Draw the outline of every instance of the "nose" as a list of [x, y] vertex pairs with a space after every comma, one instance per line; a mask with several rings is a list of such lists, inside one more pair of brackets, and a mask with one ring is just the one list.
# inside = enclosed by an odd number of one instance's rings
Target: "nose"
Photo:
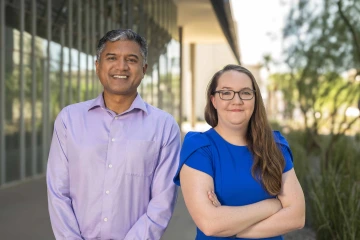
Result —
[[240, 92], [236, 92], [238, 93], [235, 93], [235, 95], [233, 99], [233, 102], [236, 103], [243, 104], [243, 101], [240, 97]]
[[120, 58], [117, 62], [117, 66], [121, 71], [125, 71], [129, 69], [128, 62], [127, 63], [126, 59]]

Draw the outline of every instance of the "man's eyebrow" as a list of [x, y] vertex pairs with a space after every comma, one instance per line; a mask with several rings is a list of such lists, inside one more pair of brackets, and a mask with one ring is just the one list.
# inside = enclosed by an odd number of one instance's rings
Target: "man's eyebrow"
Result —
[[[139, 59], [139, 56], [135, 54], [129, 54], [125, 56], [128, 57], [134, 57], [138, 59]], [[105, 56], [116, 56], [116, 54], [114, 53], [106, 53]]]
[[135, 54], [129, 54], [128, 57], [134, 57], [138, 59], [139, 59], [139, 56]]

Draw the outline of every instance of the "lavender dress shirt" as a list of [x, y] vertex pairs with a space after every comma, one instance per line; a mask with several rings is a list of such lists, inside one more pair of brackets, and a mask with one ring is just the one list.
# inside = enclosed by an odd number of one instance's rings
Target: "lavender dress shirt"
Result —
[[96, 99], [68, 106], [63, 109], [56, 118], [47, 169], [47, 178], [49, 211], [52, 226], [56, 239], [65, 239], [69, 240], [82, 239], [123, 239], [127, 240], [154, 239], [160, 239], [166, 228], [173, 212], [176, 200], [177, 188], [172, 180], [177, 169], [180, 147], [180, 133], [178, 125], [171, 115], [144, 102], [138, 94], [128, 110], [118, 115], [105, 107], [103, 96], [101, 93]]

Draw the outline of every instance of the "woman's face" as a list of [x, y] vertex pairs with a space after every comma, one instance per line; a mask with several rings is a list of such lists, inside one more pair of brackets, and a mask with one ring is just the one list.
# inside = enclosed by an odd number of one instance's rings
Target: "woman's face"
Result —
[[[232, 100], [225, 100], [221, 99], [219, 93], [215, 93], [211, 98], [212, 103], [215, 109], [217, 109], [218, 119], [218, 125], [222, 127], [231, 128], [247, 128], [249, 122], [254, 110], [255, 102], [255, 95], [249, 100], [244, 100], [240, 99], [239, 94], [235, 93], [235, 95]], [[240, 95], [242, 95], [242, 98], [248, 98], [249, 94], [251, 94], [253, 89], [252, 82], [249, 76], [243, 73], [236, 71], [231, 70], [222, 74], [218, 81], [217, 87], [215, 91], [224, 90], [231, 90], [236, 92], [244, 90]], [[223, 98], [227, 96], [223, 96]]]

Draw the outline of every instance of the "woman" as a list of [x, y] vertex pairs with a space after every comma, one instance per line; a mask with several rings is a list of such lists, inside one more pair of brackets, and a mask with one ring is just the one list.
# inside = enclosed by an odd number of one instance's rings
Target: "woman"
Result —
[[285, 138], [278, 132], [273, 132], [268, 122], [260, 90], [251, 72], [243, 67], [236, 65], [227, 65], [213, 76], [207, 91], [207, 104], [205, 110], [205, 119], [212, 128], [204, 133], [189, 132], [185, 137], [180, 156], [180, 165], [173, 182], [181, 186], [186, 205], [197, 227], [196, 240], [237, 238], [244, 239], [283, 239], [281, 235], [303, 227], [305, 220], [305, 203], [303, 193], [293, 168], [291, 151]]

